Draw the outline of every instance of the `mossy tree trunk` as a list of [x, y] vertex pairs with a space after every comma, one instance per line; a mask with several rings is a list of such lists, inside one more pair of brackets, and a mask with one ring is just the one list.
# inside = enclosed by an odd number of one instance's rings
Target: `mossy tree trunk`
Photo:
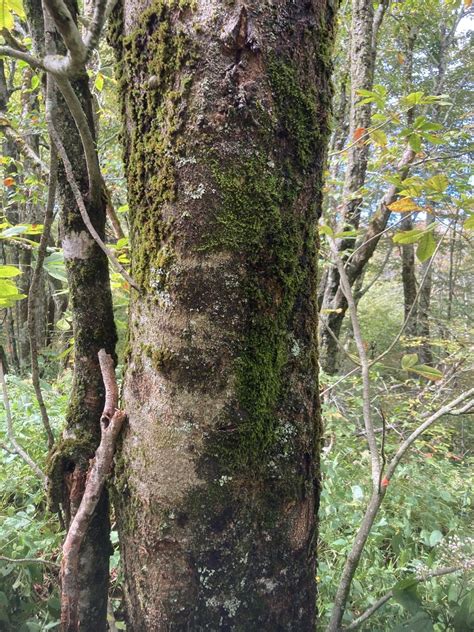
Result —
[[124, 116], [126, 166], [130, 200], [133, 276], [142, 288], [131, 304], [129, 356], [124, 393], [129, 422], [115, 471], [115, 494], [125, 573], [129, 630], [136, 632], [163, 630], [314, 630], [315, 615], [316, 513], [319, 498], [318, 459], [320, 427], [317, 387], [316, 223], [321, 201], [321, 187], [331, 95], [329, 79], [334, 3], [329, 0], [251, 0], [245, 3], [202, 0], [126, 0], [119, 5], [111, 30], [111, 40], [116, 49]]
[[[91, 236], [82, 219], [64, 170], [59, 168], [58, 181], [61, 207], [60, 222], [60, 237], [65, 259], [69, 290], [69, 302], [73, 319], [74, 351], [74, 380], [66, 418], [66, 428], [49, 459], [49, 472], [50, 493], [53, 506], [62, 506], [68, 526], [78, 508], [83, 495], [87, 473], [100, 439], [100, 419], [104, 404], [104, 387], [97, 354], [101, 348], [114, 355], [116, 336], [107, 258]], [[70, 622], [62, 621], [61, 630], [71, 632], [105, 632], [107, 628], [106, 616], [108, 595], [109, 561], [111, 552], [108, 497], [105, 491], [99, 501], [81, 549], [77, 580], [80, 595], [76, 612], [71, 613]], [[56, 131], [66, 151], [92, 223], [103, 239], [106, 221], [105, 200], [93, 198], [89, 189], [87, 169], [79, 133], [67, 106], [57, 90], [52, 115]], [[45, 29], [41, 4], [35, 0], [25, 0], [25, 7], [35, 47], [44, 55], [46, 42], [47, 52], [64, 52], [62, 41], [49, 20]], [[85, 112], [92, 130], [94, 130], [92, 103], [88, 75], [84, 74], [75, 78], [72, 84]], [[77, 15], [77, 2], [72, 0], [67, 4], [72, 13]]]

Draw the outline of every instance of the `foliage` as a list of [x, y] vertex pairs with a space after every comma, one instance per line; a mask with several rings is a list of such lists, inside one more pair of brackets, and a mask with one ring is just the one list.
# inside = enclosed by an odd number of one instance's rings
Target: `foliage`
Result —
[[[463, 458], [459, 436], [459, 424], [465, 424], [468, 419], [434, 426], [400, 468], [398, 476], [391, 482], [385, 505], [374, 527], [353, 583], [352, 604], [344, 620], [346, 625], [395, 585], [402, 589], [402, 581], [416, 577], [442, 566], [474, 563], [474, 543], [472, 537], [472, 524], [474, 517], [474, 496], [471, 488], [465, 484], [473, 464], [473, 457]], [[331, 601], [343, 564], [361, 520], [370, 489], [370, 468], [361, 419], [361, 380], [356, 377], [347, 381], [327, 397], [324, 410], [328, 448], [323, 452], [323, 490], [320, 514], [319, 581], [321, 629], [329, 616]], [[408, 610], [402, 595], [398, 601], [392, 599], [367, 622], [364, 630], [394, 630], [412, 615], [424, 611], [434, 625], [430, 629], [441, 632], [468, 630], [465, 600], [469, 600], [470, 578], [468, 571], [433, 579], [417, 585], [417, 598], [413, 592]], [[413, 411], [418, 391], [414, 380], [406, 380], [401, 391], [396, 380], [374, 376], [376, 410], [388, 411], [386, 446], [388, 456], [399, 442], [399, 434], [416, 427], [418, 418]], [[456, 546], [451, 545], [453, 535], [459, 540]], [[332, 379], [324, 377], [324, 385], [328, 386]], [[430, 397], [435, 397], [435, 386], [430, 392]], [[380, 413], [377, 426], [382, 424]], [[459, 627], [461, 618], [465, 627]]]

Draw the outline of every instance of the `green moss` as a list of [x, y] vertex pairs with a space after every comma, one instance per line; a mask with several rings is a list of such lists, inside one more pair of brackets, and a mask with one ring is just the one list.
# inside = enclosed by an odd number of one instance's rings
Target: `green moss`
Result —
[[48, 458], [46, 469], [46, 473], [48, 482], [48, 503], [52, 511], [56, 511], [63, 499], [63, 495], [65, 475], [72, 467], [80, 467], [86, 471], [89, 466], [89, 460], [93, 457], [95, 450], [97, 444], [95, 438], [86, 433], [82, 433], [73, 438], [61, 439], [56, 445], [53, 451]]
[[113, 27], [112, 36], [115, 46], [119, 51], [118, 73], [120, 86], [126, 96], [128, 115], [136, 124], [126, 156], [132, 226], [133, 272], [134, 278], [147, 290], [150, 286], [150, 270], [160, 267], [158, 245], [172, 243], [172, 225], [163, 218], [162, 210], [163, 204], [174, 201], [176, 194], [175, 159], [181, 148], [179, 133], [192, 76], [183, 73], [183, 68], [192, 61], [192, 41], [182, 28], [176, 26], [176, 15], [194, 7], [194, 0], [156, 0], [140, 15], [140, 26], [127, 37], [119, 37], [120, 27]]
[[296, 154], [302, 168], [306, 169], [313, 163], [320, 150], [321, 137], [318, 116], [317, 100], [315, 94], [315, 87], [309, 86], [303, 89], [294, 65], [288, 60], [281, 60], [274, 58], [269, 62], [269, 76], [280, 120], [286, 130], [291, 142], [295, 144]]
[[213, 457], [218, 456], [225, 471], [251, 466], [256, 467], [267, 462], [278, 441], [276, 410], [286, 388], [282, 375], [288, 360], [290, 345], [288, 334], [292, 329], [291, 321], [296, 299], [306, 280], [306, 272], [301, 268], [300, 260], [304, 247], [306, 217], [292, 211], [300, 189], [298, 182], [278, 169], [263, 154], [236, 162], [226, 169], [219, 168], [217, 162], [211, 165], [220, 196], [220, 204], [208, 241], [202, 248], [208, 250], [228, 250], [244, 254], [248, 270], [244, 291], [250, 317], [235, 366], [237, 377], [237, 395], [242, 418], [236, 428], [215, 433], [210, 451]]
[[141, 347], [143, 353], [151, 360], [152, 364], [156, 371], [161, 371], [165, 370], [167, 366], [173, 358], [174, 354], [170, 350], [163, 348], [158, 348], [148, 344], [144, 345], [144, 343]]

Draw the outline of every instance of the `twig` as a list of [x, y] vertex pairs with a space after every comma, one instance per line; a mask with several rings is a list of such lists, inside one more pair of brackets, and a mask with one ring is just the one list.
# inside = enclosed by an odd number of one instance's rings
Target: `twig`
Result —
[[0, 358], [0, 382], [2, 387], [3, 397], [3, 401], [6, 413], [7, 429], [7, 437], [13, 447], [16, 454], [22, 458], [42, 481], [46, 483], [46, 477], [44, 473], [17, 441], [14, 432], [9, 397], [4, 373], [2, 360]]
[[[29, 335], [32, 376], [32, 380], [42, 419], [48, 440], [48, 446], [51, 451], [54, 444], [54, 437], [40, 384], [37, 341], [36, 334], [36, 310], [39, 291], [39, 285], [47, 248], [50, 237], [52, 224], [54, 219], [54, 208], [56, 193], [58, 160], [54, 145], [51, 149], [48, 189], [48, 196], [45, 214], [43, 231], [37, 253], [37, 261], [32, 276], [28, 296], [28, 302], [27, 323]], [[50, 108], [51, 89], [49, 76], [48, 81], [46, 100], [46, 107]]]
[[334, 262], [339, 272], [341, 289], [345, 296], [349, 309], [355, 341], [359, 355], [363, 385], [363, 416], [370, 453], [372, 478], [374, 489], [378, 489], [378, 484], [380, 472], [380, 459], [374, 431], [371, 413], [370, 394], [370, 377], [369, 373], [370, 365], [362, 335], [357, 310], [349, 280], [335, 241], [331, 236], [328, 240], [334, 258]]
[[59, 568], [60, 566], [58, 563], [48, 560], [41, 558], [13, 558], [1, 555], [0, 556], [0, 561], [4, 561], [14, 563], [26, 564], [30, 563], [34, 563], [43, 564]]
[[[348, 626], [343, 629], [348, 631], [356, 629], [369, 618], [381, 607], [393, 597], [394, 593], [394, 589], [391, 589]], [[443, 567], [419, 577], [412, 578], [414, 582], [419, 583], [427, 581], [430, 579], [454, 573], [464, 569], [461, 567]]]
[[0, 113], [0, 128], [8, 139], [14, 143], [21, 154], [22, 154], [41, 170], [43, 174], [48, 174], [48, 167], [44, 161], [40, 157], [25, 140], [17, 130], [12, 127], [9, 121], [3, 113]]
[[110, 260], [113, 266], [126, 280], [135, 289], [139, 290], [139, 286], [120, 263], [113, 254], [107, 247], [95, 229], [88, 215], [87, 210], [78, 185], [74, 175], [72, 167], [64, 147], [54, 126], [51, 121], [49, 127], [50, 135], [56, 147], [58, 153], [63, 163], [67, 179], [74, 196], [83, 221], [89, 232], [94, 240]]
[[67, 627], [77, 621], [79, 593], [76, 581], [80, 560], [80, 548], [95, 510], [112, 465], [117, 438], [120, 432], [126, 417], [124, 412], [117, 409], [118, 403], [118, 389], [115, 376], [113, 358], [102, 349], [99, 352], [99, 361], [106, 393], [104, 409], [100, 420], [101, 432], [101, 440], [86, 478], [85, 490], [79, 508], [73, 519], [68, 531], [63, 547], [63, 558], [61, 566], [62, 589], [61, 596], [61, 622], [65, 629], [76, 629]]

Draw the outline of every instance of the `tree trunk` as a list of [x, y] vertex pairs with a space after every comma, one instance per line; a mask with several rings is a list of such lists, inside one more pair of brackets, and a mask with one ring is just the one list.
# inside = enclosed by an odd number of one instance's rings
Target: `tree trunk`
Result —
[[[417, 298], [417, 290], [415, 253], [413, 244], [401, 245], [402, 265], [402, 280], [404, 299], [404, 319], [407, 323], [405, 330], [405, 335], [411, 337], [416, 336], [417, 330], [417, 306], [415, 302]], [[403, 218], [400, 228], [405, 231], [413, 229], [413, 223], [411, 217]]]
[[[68, 280], [73, 321], [74, 347], [74, 382], [66, 418], [66, 431], [50, 456], [49, 469], [50, 493], [54, 505], [63, 506], [67, 526], [77, 510], [83, 494], [87, 471], [100, 439], [100, 419], [104, 404], [104, 389], [97, 353], [102, 348], [114, 355], [116, 338], [107, 258], [91, 236], [83, 222], [65, 173], [62, 167], [57, 175], [61, 204], [61, 218], [60, 233]], [[80, 598], [67, 614], [67, 621], [62, 610], [62, 630], [70, 632], [105, 632], [108, 594], [109, 557], [111, 553], [108, 497], [105, 491], [98, 504], [82, 546], [77, 578]], [[106, 218], [104, 200], [94, 199], [89, 191], [87, 169], [79, 133], [66, 105], [57, 90], [52, 116], [55, 127], [68, 155], [91, 221], [97, 231], [103, 238]], [[35, 44], [44, 53], [45, 41], [48, 52], [63, 52], [62, 43], [49, 18], [44, 25], [41, 5], [31, 0], [26, 0], [25, 5]], [[87, 73], [76, 78], [72, 83], [93, 131], [92, 102]], [[74, 15], [77, 11], [77, 2], [67, 2]]]
[[129, 631], [138, 632], [161, 630], [313, 630], [315, 621], [316, 512], [319, 499], [318, 457], [320, 428], [317, 388], [316, 223], [321, 201], [321, 188], [331, 92], [329, 78], [334, 3], [327, 1], [285, 0], [229, 5], [201, 0], [150, 3], [145, 0], [125, 0], [115, 15], [111, 38], [116, 48], [125, 122], [126, 156], [130, 201], [132, 274], [143, 290], [131, 303], [130, 351], [124, 393], [129, 422], [115, 474], [115, 495], [125, 574]]
[[[416, 336], [417, 330], [417, 305], [414, 304], [417, 299], [416, 265], [414, 244], [406, 244], [401, 246], [402, 254], [402, 282], [404, 294], [404, 319], [407, 323], [405, 331], [405, 335], [410, 336]], [[404, 47], [405, 54], [404, 67], [405, 70], [404, 75], [405, 93], [410, 94], [413, 90], [413, 72], [414, 50], [418, 32], [417, 26], [410, 26], [408, 30], [406, 43]], [[403, 218], [400, 228], [405, 231], [413, 230], [412, 215]], [[406, 120], [407, 127], [412, 127], [415, 115], [415, 108], [413, 107], [408, 110]]]
[[[374, 36], [374, 12], [372, 0], [354, 0], [352, 4], [350, 62], [351, 89], [349, 119], [349, 138], [352, 144], [358, 129], [364, 131], [370, 126], [371, 116], [371, 104], [357, 105], [360, 98], [358, 93], [359, 89], [372, 90], [376, 55], [376, 40]], [[348, 148], [343, 191], [342, 220], [346, 228], [359, 228], [361, 207], [363, 200], [360, 193], [365, 181], [369, 151], [369, 145], [363, 141], [352, 145]], [[337, 341], [339, 337], [345, 311], [343, 312], [329, 312], [327, 318], [328, 323], [333, 335], [328, 332], [326, 328], [321, 329], [321, 365], [328, 374], [337, 373], [339, 351]], [[328, 270], [321, 307], [326, 310], [339, 309], [335, 304], [335, 298], [339, 289], [339, 275], [335, 266], [331, 266]], [[341, 239], [338, 245], [339, 252], [352, 249], [354, 244], [353, 240]]]

